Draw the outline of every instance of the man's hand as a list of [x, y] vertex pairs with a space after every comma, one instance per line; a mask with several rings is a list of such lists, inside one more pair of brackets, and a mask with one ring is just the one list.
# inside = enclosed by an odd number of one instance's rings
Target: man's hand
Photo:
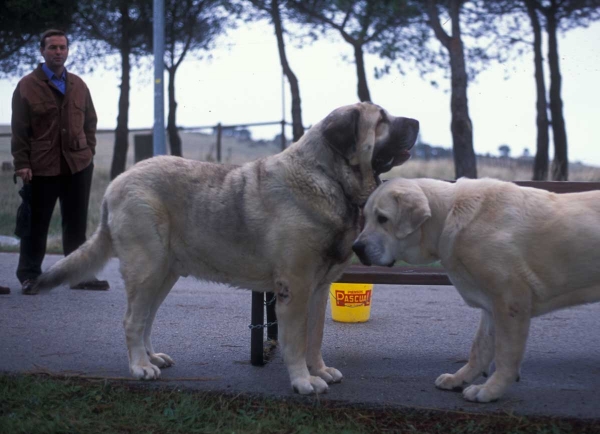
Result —
[[30, 168], [22, 168], [24, 169], [20, 169], [15, 172], [17, 176], [18, 176], [22, 179], [24, 183], [29, 183], [32, 179], [32, 172]]

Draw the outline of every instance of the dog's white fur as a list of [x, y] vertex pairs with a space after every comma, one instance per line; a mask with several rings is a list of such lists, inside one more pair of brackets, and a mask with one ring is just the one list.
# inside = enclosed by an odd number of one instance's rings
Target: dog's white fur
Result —
[[461, 179], [454, 183], [428, 179], [404, 179], [396, 178], [380, 186], [370, 197], [365, 207], [365, 227], [353, 246], [363, 263], [378, 265], [391, 265], [396, 259], [419, 265], [440, 260], [454, 285], [468, 305], [482, 309], [480, 325], [473, 343], [468, 363], [455, 373], [441, 375], [434, 384], [441, 389], [458, 390], [488, 372], [491, 362], [495, 361], [495, 371], [483, 385], [471, 385], [462, 392], [468, 401], [486, 402], [497, 400], [518, 377], [527, 339], [531, 318], [563, 307], [600, 301], [600, 191], [564, 194], [558, 194], [491, 179], [472, 180]]
[[375, 104], [361, 103], [339, 108], [313, 127], [297, 142], [279, 154], [239, 166], [231, 166], [201, 162], [175, 157], [156, 157], [139, 163], [113, 181], [105, 192], [100, 226], [89, 241], [38, 278], [36, 286], [41, 289], [53, 287], [67, 281], [75, 283], [98, 271], [113, 254], [119, 258], [128, 304], [124, 325], [132, 376], [141, 379], [158, 379], [162, 369], [174, 363], [169, 355], [155, 352], [150, 337], [156, 311], [179, 277], [188, 275], [258, 291], [274, 291], [277, 295], [276, 311], [283, 357], [294, 389], [302, 394], [326, 392], [330, 382], [339, 382], [343, 376], [336, 368], [326, 366], [321, 355], [324, 319], [329, 285], [339, 277], [351, 258], [351, 245], [359, 231], [359, 210], [375, 187], [378, 174], [405, 161], [418, 133], [418, 121], [406, 118], [395, 118]]

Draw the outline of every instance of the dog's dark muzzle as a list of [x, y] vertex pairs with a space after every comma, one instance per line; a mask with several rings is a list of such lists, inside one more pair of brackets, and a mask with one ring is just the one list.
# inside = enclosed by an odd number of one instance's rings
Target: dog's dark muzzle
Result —
[[386, 140], [376, 143], [372, 159], [372, 166], [375, 177], [379, 184], [378, 178], [380, 174], [387, 172], [393, 168], [406, 162], [410, 157], [410, 150], [414, 145], [418, 136], [419, 128], [419, 122], [415, 119], [399, 117], [393, 120], [390, 124], [390, 131]]

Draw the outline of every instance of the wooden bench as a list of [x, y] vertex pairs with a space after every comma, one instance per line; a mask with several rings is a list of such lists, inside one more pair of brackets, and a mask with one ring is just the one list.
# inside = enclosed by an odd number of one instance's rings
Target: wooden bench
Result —
[[[361, 265], [350, 265], [338, 281], [342, 283], [366, 283], [396, 285], [452, 285], [443, 268], [409, 266], [395, 267], [369, 267]], [[260, 366], [265, 363], [264, 350], [264, 335], [266, 330], [268, 340], [272, 343], [277, 341], [277, 326], [275, 312], [275, 297], [273, 293], [252, 292], [251, 325], [251, 365]], [[518, 185], [538, 188], [557, 193], [569, 193], [600, 190], [600, 182], [551, 182], [529, 181], [515, 181]], [[266, 310], [267, 324], [264, 323], [265, 315]]]

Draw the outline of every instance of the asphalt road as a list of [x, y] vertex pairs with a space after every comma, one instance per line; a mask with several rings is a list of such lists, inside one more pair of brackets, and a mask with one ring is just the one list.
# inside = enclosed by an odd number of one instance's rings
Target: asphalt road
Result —
[[[510, 412], [520, 415], [541, 415], [600, 419], [600, 304], [581, 306], [552, 313], [533, 320], [520, 380], [497, 403], [477, 404], [464, 401], [461, 394], [437, 390], [433, 383], [440, 373], [456, 371], [466, 359], [478, 323], [479, 313], [465, 304], [453, 287], [375, 285], [370, 320], [360, 325], [332, 322], [328, 308], [323, 349], [325, 362], [341, 370], [345, 377], [342, 383], [330, 386], [329, 393], [305, 400], [323, 399], [362, 404], [395, 407], [415, 407], [474, 412]], [[127, 356], [122, 321], [126, 307], [125, 294], [116, 259], [98, 276], [110, 280], [111, 290], [104, 292], [71, 290], [65, 287], [37, 296], [22, 296], [15, 274], [17, 254], [0, 253], [0, 284], [13, 288], [10, 295], [0, 295], [0, 371], [71, 373], [108, 377], [129, 377]], [[250, 365], [250, 292], [184, 278], [180, 279], [158, 312], [153, 335], [154, 348], [173, 357], [177, 365], [164, 370], [160, 384], [176, 384], [195, 389], [254, 393], [274, 397], [293, 396], [280, 354], [276, 351], [273, 360], [262, 368]], [[58, 256], [48, 256], [43, 268], [57, 260]]]

